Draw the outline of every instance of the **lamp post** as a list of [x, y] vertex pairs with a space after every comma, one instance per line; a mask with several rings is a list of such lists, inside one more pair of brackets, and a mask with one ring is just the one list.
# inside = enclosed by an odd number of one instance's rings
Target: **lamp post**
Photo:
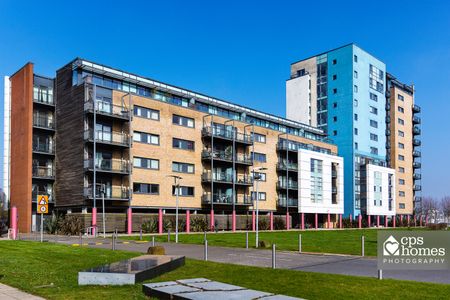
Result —
[[105, 184], [101, 184], [101, 188], [100, 186], [102, 197], [102, 214], [103, 232], [103, 238], [106, 238], [105, 227], [105, 196], [106, 188]]
[[258, 230], [259, 230], [258, 226], [259, 220], [259, 213], [258, 206], [259, 196], [258, 183], [261, 177], [261, 175], [260, 174], [256, 175], [255, 172], [256, 171], [263, 171], [268, 169], [264, 167], [258, 167], [253, 169], [253, 180], [256, 181], [256, 206], [255, 204], [256, 211], [256, 215], [255, 234], [256, 232], [255, 238], [256, 248], [258, 248], [259, 240], [259, 235]]
[[182, 178], [182, 177], [175, 175], [170, 175], [167, 177], [173, 177], [174, 179], [175, 186], [176, 190], [176, 213], [175, 236], [175, 242], [178, 243], [178, 218], [179, 200], [179, 182]]

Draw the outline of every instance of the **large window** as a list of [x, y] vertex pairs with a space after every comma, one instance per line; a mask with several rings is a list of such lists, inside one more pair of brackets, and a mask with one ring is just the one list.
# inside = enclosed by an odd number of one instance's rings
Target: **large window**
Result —
[[266, 162], [266, 154], [254, 152], [251, 152], [251, 154], [252, 160], [260, 162]]
[[139, 183], [133, 183], [133, 192], [137, 194], [159, 194], [159, 184], [155, 184]]
[[378, 148], [374, 147], [370, 147], [370, 153], [376, 155], [378, 155]]
[[174, 124], [186, 127], [193, 128], [195, 127], [195, 122], [193, 118], [190, 118], [177, 115], [173, 115], [172, 120], [173, 124]]
[[155, 135], [153, 134], [135, 131], [133, 134], [133, 141], [150, 144], [157, 145], [159, 145], [159, 135]]
[[134, 157], [134, 167], [138, 168], [142, 168], [149, 169], [158, 170], [159, 168], [159, 160], [155, 159], [146, 158], [140, 157]]
[[[266, 201], [266, 192], [258, 192], [258, 200], [261, 201]], [[251, 192], [251, 198], [252, 200], [256, 200], [256, 192]]]
[[175, 172], [184, 173], [188, 173], [192, 174], [196, 171], [195, 170], [194, 164], [185, 163], [177, 162], [173, 162], [172, 165], [172, 171]]
[[371, 133], [370, 134], [370, 139], [373, 141], [378, 141], [378, 135]]
[[[194, 196], [194, 187], [184, 186], [179, 186], [178, 190], [178, 194], [179, 196], [190, 197]], [[176, 186], [172, 186], [172, 195], [174, 195], [174, 197], [177, 193], [177, 188]]]
[[253, 138], [255, 142], [266, 143], [266, 136], [262, 134], [254, 133], [253, 134]]
[[376, 67], [372, 65], [370, 65], [369, 74], [369, 87], [381, 93], [384, 93], [384, 72]]
[[311, 159], [310, 164], [311, 177], [310, 182], [311, 186], [311, 202], [316, 203], [321, 203], [323, 200], [323, 161], [321, 160], [315, 159]]
[[160, 118], [160, 114], [158, 110], [137, 106], [135, 104], [134, 109], [134, 116], [150, 119], [155, 120], [159, 120]]
[[186, 140], [175, 138], [173, 138], [173, 148], [187, 150], [195, 151], [195, 142], [193, 141]]
[[382, 173], [378, 171], [376, 171], [372, 174], [374, 174], [374, 206], [382, 206]]

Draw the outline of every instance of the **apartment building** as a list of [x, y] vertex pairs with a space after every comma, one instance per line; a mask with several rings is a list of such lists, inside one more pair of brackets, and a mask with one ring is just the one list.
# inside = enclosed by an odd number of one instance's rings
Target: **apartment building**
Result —
[[[338, 147], [338, 154], [344, 158], [344, 181], [345, 215], [352, 218], [362, 215], [367, 216], [368, 223], [382, 216], [392, 217], [396, 214], [412, 215], [414, 202], [413, 196], [413, 168], [421, 165], [417, 161], [413, 163], [413, 127], [414, 119], [412, 112], [421, 111], [418, 107], [413, 105], [411, 88], [399, 83], [386, 73], [386, 64], [354, 44], [350, 44], [291, 64], [290, 78], [286, 83], [286, 102], [287, 118], [323, 129]], [[401, 141], [391, 132], [400, 130], [398, 126], [404, 127], [404, 136]], [[399, 93], [408, 99], [400, 104], [393, 97]], [[394, 119], [401, 118], [406, 123], [401, 125], [393, 124]], [[397, 106], [403, 108], [404, 112], [397, 111]], [[402, 150], [398, 152], [397, 145], [402, 146]], [[418, 184], [414, 189], [421, 189]], [[416, 140], [415, 143], [420, 145], [420, 141]], [[414, 152], [417, 158], [419, 152]], [[414, 175], [417, 179], [421, 175]], [[392, 149], [393, 142], [396, 148]], [[390, 106], [396, 108], [391, 110]]]
[[[335, 227], [344, 211], [344, 159], [337, 155], [338, 147], [330, 141], [323, 129], [269, 114], [113, 68], [77, 58], [56, 71], [56, 76], [52, 79], [35, 74], [31, 62], [9, 78], [9, 94], [11, 129], [7, 134], [11, 144], [9, 171], [10, 203], [18, 208], [20, 232], [26, 232], [36, 229], [36, 194], [49, 194], [52, 209], [86, 216], [92, 226], [97, 226], [98, 211], [104, 207], [107, 213], [126, 217], [126, 231], [132, 231], [139, 215], [156, 214], [161, 221], [163, 215], [175, 213], [177, 194], [179, 199], [179, 212], [188, 219], [193, 214], [207, 216], [211, 230], [215, 227], [219, 216], [226, 216], [230, 225], [216, 225], [229, 230], [245, 229], [245, 224], [239, 221], [240, 217], [254, 216], [257, 202], [260, 214], [268, 217], [272, 229], [274, 217], [284, 218], [287, 228], [311, 226]], [[171, 174], [182, 177], [176, 185]]]

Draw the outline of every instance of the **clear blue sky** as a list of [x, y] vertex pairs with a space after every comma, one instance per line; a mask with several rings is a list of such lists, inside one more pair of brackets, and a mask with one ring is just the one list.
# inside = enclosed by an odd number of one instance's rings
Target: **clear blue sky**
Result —
[[[415, 101], [422, 106], [423, 136], [423, 194], [439, 197], [450, 193], [450, 4], [445, 1], [362, 1], [293, 1], [220, 1], [42, 1], [0, 0], [0, 76], [9, 75], [28, 61], [35, 62], [35, 72], [52, 77], [56, 69], [77, 56], [174, 84], [279, 115], [285, 116], [285, 81], [289, 75], [289, 63], [348, 43], [354, 42], [386, 63], [389, 71], [406, 83], [415, 83], [417, 92]], [[3, 78], [0, 85], [3, 91]]]

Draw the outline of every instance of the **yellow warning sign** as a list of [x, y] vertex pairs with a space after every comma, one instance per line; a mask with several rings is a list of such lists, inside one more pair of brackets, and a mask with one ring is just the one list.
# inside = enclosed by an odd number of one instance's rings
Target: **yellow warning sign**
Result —
[[37, 198], [37, 213], [43, 214], [47, 214], [48, 212], [48, 195], [38, 195]]

